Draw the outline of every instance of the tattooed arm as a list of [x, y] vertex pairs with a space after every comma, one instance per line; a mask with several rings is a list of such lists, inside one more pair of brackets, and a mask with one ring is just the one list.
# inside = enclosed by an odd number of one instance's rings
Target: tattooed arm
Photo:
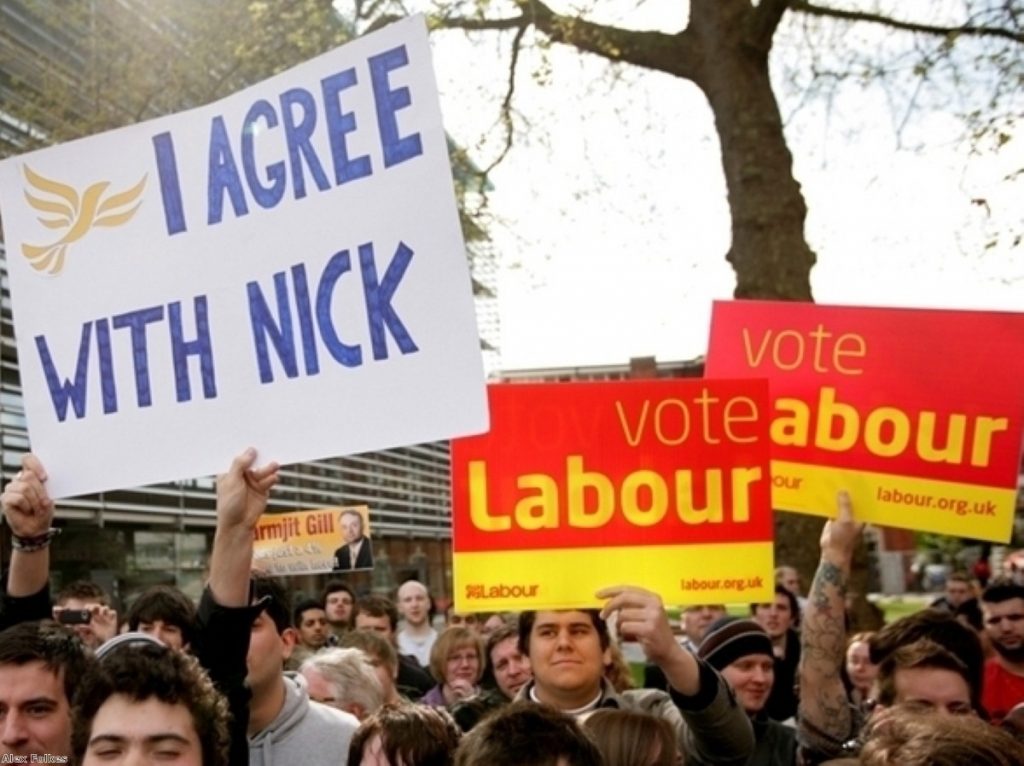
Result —
[[845, 620], [845, 599], [853, 554], [864, 524], [854, 522], [849, 495], [841, 491], [838, 496], [838, 518], [827, 522], [821, 535], [821, 558], [802, 617], [801, 640], [801, 659], [799, 669], [799, 736], [802, 748], [807, 752], [832, 757], [839, 756], [843, 743], [855, 735], [850, 707], [840, 674], [845, 658], [846, 639]]

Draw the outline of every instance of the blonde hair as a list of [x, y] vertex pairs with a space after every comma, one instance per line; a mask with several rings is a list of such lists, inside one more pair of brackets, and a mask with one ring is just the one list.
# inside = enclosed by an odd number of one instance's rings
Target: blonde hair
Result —
[[444, 684], [446, 680], [445, 675], [446, 664], [451, 654], [460, 649], [467, 647], [474, 649], [478, 659], [478, 673], [474, 683], [478, 682], [485, 666], [485, 660], [482, 641], [475, 631], [461, 626], [453, 626], [444, 630], [436, 640], [431, 651], [429, 667], [431, 674], [439, 684]]
[[[584, 731], [602, 753], [606, 763], [618, 766], [675, 766], [678, 762], [678, 746], [675, 733], [667, 721], [652, 714], [622, 709], [605, 708], [597, 710], [587, 717], [583, 724]], [[655, 745], [658, 747], [657, 756], [653, 758]]]

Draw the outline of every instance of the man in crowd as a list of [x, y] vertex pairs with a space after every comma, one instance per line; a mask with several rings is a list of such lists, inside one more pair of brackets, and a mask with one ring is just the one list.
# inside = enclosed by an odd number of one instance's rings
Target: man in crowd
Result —
[[945, 584], [944, 595], [932, 602], [931, 607], [945, 610], [954, 613], [965, 602], [975, 597], [974, 588], [969, 576], [963, 572], [953, 572], [947, 578]]
[[487, 639], [486, 654], [490, 670], [498, 689], [504, 697], [510, 700], [515, 698], [519, 691], [532, 677], [532, 673], [529, 659], [520, 649], [518, 637], [518, 626], [509, 624], [498, 629]]
[[290, 655], [296, 641], [286, 594], [280, 584], [265, 577], [250, 578], [256, 526], [267, 505], [269, 492], [279, 476], [277, 463], [255, 468], [256, 450], [248, 449], [236, 457], [228, 471], [217, 479], [217, 524], [210, 561], [210, 577], [199, 606], [199, 655], [230, 704], [232, 735], [230, 764], [247, 762], [252, 766], [269, 766], [273, 763], [304, 764], [344, 761], [348, 743], [358, 723], [351, 715], [310, 701], [303, 685], [283, 672], [284, 662]]
[[418, 700], [437, 683], [419, 663], [415, 657], [398, 653], [397, 638], [398, 609], [389, 599], [378, 596], [370, 596], [358, 603], [355, 618], [355, 630], [374, 632], [386, 640], [395, 648], [398, 666], [397, 684], [399, 693], [412, 700]]
[[796, 596], [782, 586], [776, 585], [774, 600], [768, 603], [751, 605], [752, 618], [766, 631], [772, 642], [775, 660], [773, 689], [764, 712], [776, 721], [787, 721], [796, 714], [798, 701], [795, 689], [795, 681], [800, 655], [800, 640], [793, 627], [798, 620], [799, 608]]
[[691, 651], [696, 652], [711, 625], [726, 615], [726, 610], [724, 604], [705, 604], [683, 606], [681, 619], [684, 636], [682, 643], [683, 647]]
[[94, 650], [103, 643], [117, 634], [119, 626], [117, 612], [112, 606], [110, 599], [100, 586], [90, 581], [80, 580], [69, 584], [58, 593], [53, 611], [53, 618], [76, 633], [87, 647]]
[[373, 668], [381, 687], [384, 704], [399, 704], [409, 701], [402, 697], [396, 685], [398, 673], [398, 655], [393, 646], [379, 634], [364, 630], [355, 630], [348, 633], [339, 640], [340, 648], [353, 648], [361, 650]]
[[[534, 678], [521, 689], [517, 698], [539, 702], [579, 717], [599, 707], [614, 707], [645, 712], [664, 718], [672, 725], [685, 759], [720, 764], [743, 764], [755, 747], [750, 721], [721, 677], [711, 667], [678, 645], [658, 595], [638, 588], [607, 588], [596, 595], [607, 600], [602, 612], [577, 610], [524, 612], [519, 621], [520, 649], [530, 660]], [[611, 660], [611, 640], [605, 619], [615, 613], [619, 632], [640, 644], [648, 660], [658, 665], [666, 675], [670, 691], [643, 689], [617, 693], [604, 677], [605, 667]]]
[[354, 592], [348, 585], [339, 580], [332, 580], [327, 583], [322, 594], [321, 601], [324, 605], [327, 620], [332, 633], [339, 638], [347, 631], [351, 629], [356, 600]]
[[506, 624], [491, 634], [486, 643], [485, 649], [486, 667], [483, 677], [485, 687], [481, 693], [460, 701], [451, 707], [450, 711], [463, 731], [468, 731], [493, 711], [506, 705], [517, 696], [520, 690], [532, 677], [529, 658], [520, 651], [518, 625]]
[[137, 647], [129, 643], [116, 648], [93, 664], [83, 681], [76, 702], [72, 741], [76, 762], [85, 766], [108, 764], [180, 763], [192, 766], [228, 766], [229, 737], [227, 704], [194, 658], [155, 642]]
[[129, 630], [146, 633], [153, 636], [165, 645], [177, 650], [187, 651], [191, 646], [196, 628], [196, 610], [191, 600], [178, 589], [171, 586], [157, 585], [146, 590], [133, 601], [126, 618]]
[[325, 609], [320, 602], [312, 599], [303, 599], [294, 609], [294, 624], [297, 630], [299, 646], [311, 653], [323, 648], [327, 643], [330, 633]]
[[[863, 724], [863, 711], [850, 704], [840, 673], [846, 652], [845, 601], [852, 560], [864, 524], [854, 520], [849, 494], [840, 491], [837, 499], [838, 517], [825, 523], [821, 538], [821, 559], [811, 589], [801, 628], [800, 705], [798, 740], [802, 761], [810, 766], [854, 754], [859, 746], [857, 738]], [[878, 684], [884, 704], [910, 704], [920, 709], [958, 713], [980, 708], [982, 652], [977, 636], [948, 613], [930, 609], [890, 623], [870, 640], [871, 661], [879, 666]], [[938, 644], [942, 649], [937, 653], [931, 645]]]
[[698, 656], [721, 673], [734, 691], [740, 704], [751, 719], [756, 741], [755, 754], [751, 762], [759, 764], [794, 764], [796, 756], [795, 730], [769, 718], [765, 713], [774, 678], [774, 655], [771, 639], [759, 624], [751, 620], [724, 618], [714, 624], [707, 633], [698, 650]]
[[986, 588], [981, 599], [985, 632], [996, 654], [985, 663], [982, 703], [994, 722], [999, 723], [1015, 705], [1024, 701], [1024, 587], [1008, 581], [995, 581]]
[[397, 634], [397, 646], [400, 654], [413, 656], [422, 668], [427, 668], [430, 663], [430, 652], [438, 635], [430, 623], [431, 602], [428, 590], [422, 583], [409, 579], [398, 588], [398, 608], [405, 622], [404, 626]]
[[802, 596], [802, 588], [799, 573], [794, 567], [786, 565], [780, 565], [775, 570], [774, 574], [775, 584], [785, 588], [794, 595], [798, 597]]
[[384, 703], [384, 690], [373, 665], [366, 654], [356, 648], [335, 648], [329, 648], [310, 657], [302, 663], [299, 672], [305, 679], [310, 698], [323, 704], [348, 712], [361, 721], [378, 710]]
[[51, 623], [41, 622], [23, 622], [0, 632], [0, 754], [5, 762], [16, 762], [13, 758], [47, 754], [65, 758], [71, 756], [71, 700], [92, 661], [81, 642], [72, 634]]
[[877, 681], [876, 710], [898, 705], [941, 715], [975, 715], [977, 711], [972, 696], [971, 675], [965, 662], [942, 646], [929, 639], [921, 639], [897, 648], [880, 664]]
[[797, 598], [798, 605], [801, 612], [806, 604], [806, 599], [803, 594], [802, 583], [799, 573], [794, 567], [786, 565], [782, 565], [777, 567], [774, 574], [775, 578], [775, 584], [783, 587]]
[[50, 544], [57, 532], [52, 527], [54, 506], [45, 489], [47, 473], [33, 454], [25, 454], [21, 462], [22, 468], [5, 488], [0, 502], [11, 536], [12, 550], [0, 612], [0, 646], [0, 756], [12, 763], [17, 758], [29, 759], [33, 754], [47, 754], [67, 758], [71, 757], [71, 732], [70, 705], [72, 697], [91, 661], [81, 642], [69, 632], [51, 623], [35, 622], [51, 615], [49, 591]]
[[603, 766], [604, 760], [596, 745], [590, 740], [571, 716], [546, 706], [519, 700], [493, 716], [464, 736], [456, 752], [455, 765], [460, 766], [521, 766], [525, 764], [568, 766]]
[[341, 513], [340, 522], [345, 543], [334, 552], [334, 569], [338, 571], [372, 569], [373, 563], [372, 542], [364, 535], [364, 522], [362, 514], [356, 509], [347, 509]]
[[247, 682], [252, 694], [249, 722], [249, 757], [251, 766], [269, 766], [273, 763], [298, 764], [320, 762], [343, 762], [350, 740], [359, 722], [350, 714], [311, 701], [304, 685], [282, 671], [294, 648], [297, 637], [291, 624], [287, 595], [281, 584], [268, 578], [256, 577], [254, 582], [255, 602], [263, 608], [253, 622], [247, 663], [248, 669]]

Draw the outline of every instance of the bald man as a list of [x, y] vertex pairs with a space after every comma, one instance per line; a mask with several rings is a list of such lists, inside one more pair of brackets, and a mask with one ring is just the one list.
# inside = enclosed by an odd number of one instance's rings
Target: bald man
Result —
[[431, 600], [427, 588], [418, 581], [411, 580], [402, 584], [398, 590], [398, 608], [404, 620], [404, 627], [398, 632], [397, 639], [398, 650], [402, 654], [413, 656], [423, 668], [429, 667], [431, 650], [438, 635], [430, 623]]

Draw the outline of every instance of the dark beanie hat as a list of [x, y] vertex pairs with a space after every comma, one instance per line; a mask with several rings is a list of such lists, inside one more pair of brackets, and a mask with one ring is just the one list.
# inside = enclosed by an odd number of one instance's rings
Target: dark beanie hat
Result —
[[763, 628], [753, 620], [730, 617], [723, 617], [711, 625], [698, 649], [698, 656], [706, 661], [715, 669], [721, 670], [740, 658], [750, 655], [759, 654], [774, 656], [771, 640]]

